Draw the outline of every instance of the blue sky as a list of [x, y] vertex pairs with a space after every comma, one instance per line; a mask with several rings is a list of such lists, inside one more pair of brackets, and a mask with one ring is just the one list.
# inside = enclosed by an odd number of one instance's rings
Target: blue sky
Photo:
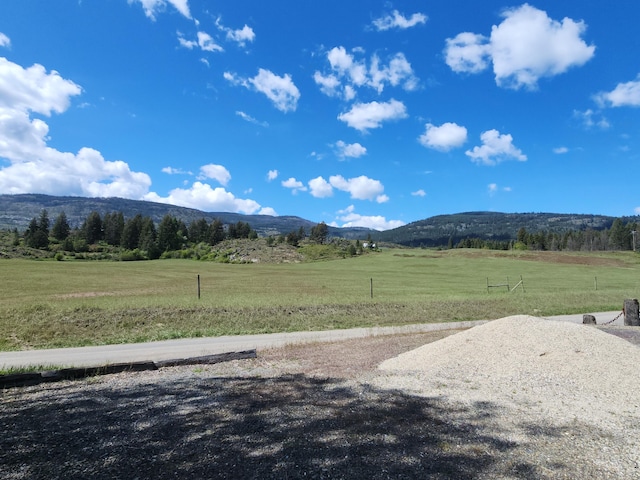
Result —
[[588, 213], [621, 216], [639, 214], [640, 45], [636, 27], [640, 12], [640, 1], [620, 0], [613, 3], [582, 0], [519, 2], [456, 0], [446, 2], [348, 1], [74, 0], [3, 0], [0, 4], [0, 192], [143, 199], [214, 211], [297, 216], [338, 226], [365, 226], [382, 230], [441, 214], [471, 211]]

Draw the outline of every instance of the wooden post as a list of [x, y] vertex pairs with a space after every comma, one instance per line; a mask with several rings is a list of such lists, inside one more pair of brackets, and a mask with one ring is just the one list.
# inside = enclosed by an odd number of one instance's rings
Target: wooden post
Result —
[[597, 277], [598, 276], [594, 277], [595, 290], [597, 291], [598, 289]]
[[639, 309], [639, 303], [637, 299], [625, 299], [624, 304], [624, 326], [640, 326]]
[[198, 273], [197, 278], [197, 291], [198, 299], [202, 298], [201, 297], [200, 277], [200, 276]]
[[373, 278], [370, 278], [370, 298], [374, 299], [373, 298]]

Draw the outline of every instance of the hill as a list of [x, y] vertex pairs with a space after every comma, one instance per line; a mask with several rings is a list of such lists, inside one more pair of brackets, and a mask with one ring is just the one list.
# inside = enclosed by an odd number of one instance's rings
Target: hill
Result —
[[[436, 216], [423, 220], [417, 221], [395, 229], [377, 233], [374, 238], [379, 241], [389, 242], [414, 247], [420, 246], [431, 247], [451, 244], [455, 245], [461, 240], [469, 238], [479, 238], [485, 240], [507, 241], [515, 240], [519, 229], [524, 228], [529, 232], [539, 232], [544, 231], [556, 233], [563, 233], [571, 230], [580, 231], [589, 229], [598, 230], [609, 229], [617, 217], [600, 215], [536, 213], [467, 212], [458, 214]], [[640, 217], [627, 217], [622, 220], [628, 222], [638, 222]]]
[[[39, 217], [42, 210], [46, 210], [52, 222], [63, 210], [72, 228], [80, 227], [90, 213], [96, 211], [102, 216], [107, 213], [122, 212], [127, 219], [139, 214], [150, 217], [157, 225], [167, 213], [183, 221], [188, 225], [193, 221], [204, 218], [209, 222], [218, 219], [227, 224], [233, 224], [239, 221], [246, 222], [261, 236], [285, 234], [299, 230], [302, 226], [307, 232], [318, 223], [294, 216], [247, 215], [225, 212], [204, 212], [199, 210], [160, 203], [114, 198], [61, 197], [38, 194], [22, 194], [18, 195], [0, 195], [0, 230], [12, 230], [16, 228], [21, 231], [27, 228], [31, 219]], [[364, 228], [339, 228], [329, 227], [329, 234], [334, 237], [351, 239], [364, 238], [376, 231]]]
[[[370, 235], [374, 241], [416, 247], [422, 246], [431, 247], [447, 246], [468, 238], [502, 241], [515, 240], [519, 229], [524, 228], [529, 232], [545, 232], [562, 233], [569, 231], [602, 230], [610, 228], [617, 217], [598, 215], [576, 214], [467, 212], [456, 214], [434, 216], [391, 230], [381, 232], [365, 228], [341, 228], [329, 227], [329, 236], [350, 239], [365, 239]], [[204, 218], [210, 222], [217, 218], [227, 224], [245, 221], [261, 236], [286, 234], [304, 228], [307, 232], [318, 223], [295, 216], [246, 215], [226, 212], [204, 212], [200, 210], [152, 202], [113, 198], [60, 197], [37, 194], [0, 195], [0, 230], [26, 229], [31, 219], [39, 216], [44, 208], [52, 220], [63, 210], [72, 227], [79, 227], [93, 210], [102, 214], [121, 211], [127, 219], [139, 214], [150, 217], [158, 224], [167, 213], [187, 223]], [[640, 217], [623, 217], [624, 222], [640, 222]]]

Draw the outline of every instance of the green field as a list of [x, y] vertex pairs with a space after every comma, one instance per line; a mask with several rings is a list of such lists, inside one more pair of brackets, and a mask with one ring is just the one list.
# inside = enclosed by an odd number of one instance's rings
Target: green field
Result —
[[[293, 264], [225, 264], [180, 260], [167, 260], [147, 262], [63, 262], [16, 259], [0, 261], [2, 300], [0, 307], [0, 350], [7, 350], [144, 341], [183, 337], [412, 324], [416, 323], [497, 318], [514, 314], [550, 315], [621, 309], [624, 299], [640, 297], [640, 256], [631, 252], [581, 254], [554, 252], [497, 252], [485, 250], [462, 250], [436, 251], [417, 249], [390, 250], [349, 259]], [[487, 282], [516, 284], [522, 275], [525, 286], [508, 293], [506, 287], [487, 290]], [[198, 275], [200, 279], [200, 299], [198, 295]]]

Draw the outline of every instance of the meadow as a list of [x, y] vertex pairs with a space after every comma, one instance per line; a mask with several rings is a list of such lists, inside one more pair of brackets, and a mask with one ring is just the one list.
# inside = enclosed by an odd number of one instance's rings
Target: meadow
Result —
[[[0, 350], [9, 350], [136, 342], [175, 338], [394, 325], [498, 318], [515, 314], [530, 314], [540, 316], [598, 311], [621, 310], [625, 298], [638, 298], [640, 291], [640, 256], [632, 252], [582, 253], [548, 252], [506, 252], [460, 249], [439, 251], [420, 249], [386, 249], [381, 252], [338, 260], [284, 264], [225, 264], [187, 260], [164, 260], [141, 262], [1, 260], [2, 300], [0, 307]], [[525, 285], [509, 292], [506, 287], [487, 289], [487, 277], [491, 284], [505, 283], [508, 277], [512, 287], [522, 278]]]

